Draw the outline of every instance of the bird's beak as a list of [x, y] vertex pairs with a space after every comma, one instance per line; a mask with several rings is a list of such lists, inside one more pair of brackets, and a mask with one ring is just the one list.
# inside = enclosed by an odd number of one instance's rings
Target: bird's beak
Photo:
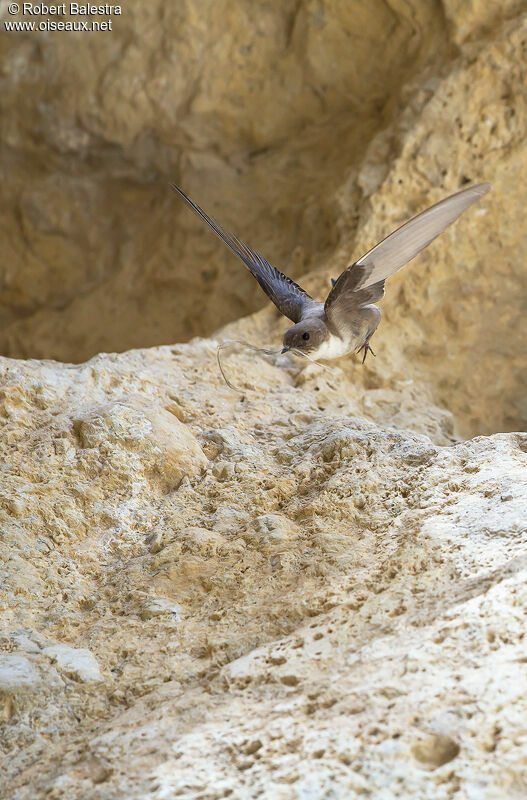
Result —
[[290, 348], [288, 346], [284, 346], [281, 352], [281, 354], [283, 354], [287, 352]]

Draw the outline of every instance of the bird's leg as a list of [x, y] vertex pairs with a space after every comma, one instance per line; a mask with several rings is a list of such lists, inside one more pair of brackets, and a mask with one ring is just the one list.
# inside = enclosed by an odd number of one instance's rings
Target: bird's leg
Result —
[[366, 357], [369, 351], [375, 358], [375, 354], [371, 347], [369, 343], [369, 339], [367, 339], [361, 347], [357, 350], [357, 354], [361, 352], [361, 350], [364, 350], [364, 354], [362, 360], [362, 364], [364, 364]]

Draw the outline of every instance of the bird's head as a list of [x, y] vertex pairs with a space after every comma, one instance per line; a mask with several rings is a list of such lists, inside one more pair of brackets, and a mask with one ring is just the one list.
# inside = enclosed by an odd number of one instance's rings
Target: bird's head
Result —
[[306, 319], [294, 325], [285, 332], [283, 339], [283, 346], [282, 353], [292, 350], [297, 350], [303, 353], [311, 353], [317, 350], [321, 346], [327, 335], [327, 330], [322, 320], [312, 319]]

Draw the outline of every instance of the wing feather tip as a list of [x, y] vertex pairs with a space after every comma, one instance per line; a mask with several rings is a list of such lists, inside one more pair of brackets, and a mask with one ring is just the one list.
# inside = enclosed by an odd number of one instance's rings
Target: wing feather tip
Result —
[[177, 184], [170, 182], [169, 181], [169, 185], [172, 190], [181, 196], [186, 199], [188, 199], [188, 197], [185, 193]]
[[476, 184], [466, 188], [469, 191], [471, 191], [481, 196], [487, 193], [491, 188], [491, 183], [487, 181]]

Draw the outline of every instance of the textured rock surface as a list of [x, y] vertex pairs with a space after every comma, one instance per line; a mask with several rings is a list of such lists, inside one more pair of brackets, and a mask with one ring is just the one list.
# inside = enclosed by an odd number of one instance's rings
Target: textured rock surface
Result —
[[261, 356], [240, 347], [224, 360], [227, 374], [245, 393], [237, 395], [222, 382], [216, 363], [217, 340], [229, 337], [273, 347], [286, 323], [271, 306], [231, 324], [214, 339], [95, 357], [83, 365], [0, 359], [0, 771], [5, 800], [200, 799], [345, 800], [349, 797], [514, 800], [527, 796], [525, 607], [527, 603], [527, 434], [511, 431], [461, 441], [461, 436], [525, 429], [526, 406], [524, 189], [527, 21], [517, 0], [496, 6], [483, 3], [302, 3], [268, 5], [256, 20], [249, 4], [163, 6], [130, 4], [113, 38], [10, 37], [4, 67], [2, 139], [6, 179], [2, 184], [3, 350], [12, 354], [82, 358], [96, 349], [173, 340], [233, 318], [262, 301], [250, 279], [165, 192], [166, 176], [177, 177], [256, 247], [295, 274], [326, 264], [305, 279], [306, 288], [323, 296], [337, 271], [414, 212], [469, 181], [491, 179], [493, 192], [388, 286], [383, 323], [375, 338], [376, 360], [345, 359], [326, 368], [287, 357]]
[[[82, 365], [2, 361], [2, 534], [0, 695], [3, 705], [1, 737], [9, 798], [218, 797], [445, 797], [524, 797], [526, 789], [524, 723], [527, 707], [524, 629], [527, 559], [527, 434], [502, 434], [455, 444], [450, 416], [431, 404], [425, 387], [386, 379], [384, 387], [365, 390], [338, 366], [330, 371], [291, 359], [238, 353], [225, 362], [231, 378], [246, 387], [245, 400], [224, 385], [217, 370], [214, 341], [196, 340], [192, 344], [99, 357]], [[184, 441], [194, 458], [174, 462], [163, 456]], [[352, 361], [349, 369], [373, 379], [376, 374]]]

